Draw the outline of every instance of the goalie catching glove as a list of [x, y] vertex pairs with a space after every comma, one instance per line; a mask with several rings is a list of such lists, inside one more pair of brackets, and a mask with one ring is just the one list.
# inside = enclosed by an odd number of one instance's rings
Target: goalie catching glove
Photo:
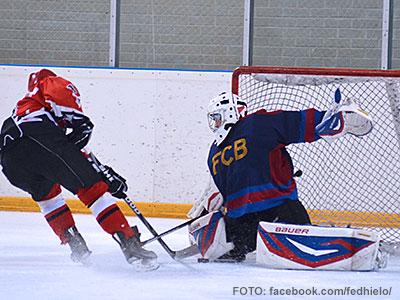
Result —
[[360, 137], [369, 133], [373, 128], [373, 121], [370, 115], [364, 111], [355, 103], [349, 98], [345, 103], [339, 104], [341, 100], [341, 94], [338, 88], [335, 93], [335, 102], [330, 110], [326, 112], [320, 124], [316, 125], [316, 133], [321, 137], [330, 142], [345, 135], [347, 133]]

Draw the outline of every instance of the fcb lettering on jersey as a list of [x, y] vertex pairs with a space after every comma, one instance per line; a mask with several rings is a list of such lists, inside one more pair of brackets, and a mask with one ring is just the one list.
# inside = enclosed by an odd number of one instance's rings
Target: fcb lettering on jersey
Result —
[[315, 132], [315, 127], [322, 119], [324, 113], [312, 109], [301, 111], [278, 111], [270, 113], [263, 110], [258, 111], [242, 119], [233, 127], [225, 140], [218, 146], [214, 142], [210, 149], [208, 160], [209, 169], [216, 185], [224, 197], [227, 212], [230, 217], [239, 217], [245, 214], [261, 211], [280, 205], [287, 200], [298, 199], [296, 182], [293, 178], [293, 164], [285, 146], [293, 143], [312, 142], [320, 138]]
[[235, 141], [234, 141], [233, 145], [229, 145], [225, 147], [222, 151], [217, 152], [212, 158], [212, 160], [213, 166], [212, 171], [215, 176], [217, 174], [217, 170], [216, 166], [221, 162], [224, 166], [229, 166], [232, 162], [237, 161], [243, 158], [247, 155], [248, 151], [246, 145], [246, 138], [242, 138]]

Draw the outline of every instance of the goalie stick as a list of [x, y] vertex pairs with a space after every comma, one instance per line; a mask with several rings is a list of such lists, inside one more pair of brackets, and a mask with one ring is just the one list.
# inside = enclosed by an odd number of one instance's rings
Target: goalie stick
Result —
[[152, 242], [162, 237], [178, 230], [184, 227], [189, 225], [193, 222], [203, 216], [198, 216], [179, 225], [159, 234], [156, 236], [147, 240], [141, 242], [142, 245], [144, 245]]
[[[177, 260], [192, 256], [200, 252], [197, 245], [193, 245], [178, 251], [171, 250], [169, 246], [164, 242], [156, 231], [139, 210], [128, 196], [122, 199], [124, 200], [126, 204], [130, 207], [135, 214], [142, 222], [160, 244], [162, 247], [168, 254], [172, 259]], [[95, 156], [91, 150], [86, 147], [83, 150], [93, 161], [100, 171], [105, 169], [103, 165], [100, 162]], [[164, 235], [166, 234], [164, 231]]]

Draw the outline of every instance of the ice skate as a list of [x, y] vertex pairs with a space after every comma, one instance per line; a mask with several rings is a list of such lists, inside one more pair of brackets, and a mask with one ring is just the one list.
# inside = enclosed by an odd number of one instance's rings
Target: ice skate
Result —
[[92, 253], [88, 248], [85, 241], [74, 225], [66, 230], [64, 234], [68, 239], [67, 244], [70, 246], [71, 250], [71, 256], [70, 254], [71, 260], [75, 263], [89, 264], [89, 257]]
[[143, 248], [140, 244], [139, 237], [138, 239], [138, 234], [127, 239], [123, 232], [116, 232], [113, 236], [114, 240], [119, 244], [124, 255], [128, 263], [134, 265], [137, 270], [144, 271], [156, 270], [159, 266], [157, 262], [157, 255], [152, 251], [147, 250]]
[[386, 268], [388, 263], [389, 257], [393, 250], [393, 245], [392, 245], [388, 243], [380, 242], [377, 255], [376, 257], [375, 266], [375, 270], [382, 269]]
[[234, 249], [230, 251], [216, 259], [215, 262], [230, 263], [236, 263], [244, 261], [246, 259], [246, 255]]

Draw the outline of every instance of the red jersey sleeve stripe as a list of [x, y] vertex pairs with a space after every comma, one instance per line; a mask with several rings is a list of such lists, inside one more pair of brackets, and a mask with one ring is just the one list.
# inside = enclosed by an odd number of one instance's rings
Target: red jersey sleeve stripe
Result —
[[307, 110], [306, 111], [305, 126], [304, 141], [307, 142], [313, 142], [315, 139], [315, 109], [309, 109]]

